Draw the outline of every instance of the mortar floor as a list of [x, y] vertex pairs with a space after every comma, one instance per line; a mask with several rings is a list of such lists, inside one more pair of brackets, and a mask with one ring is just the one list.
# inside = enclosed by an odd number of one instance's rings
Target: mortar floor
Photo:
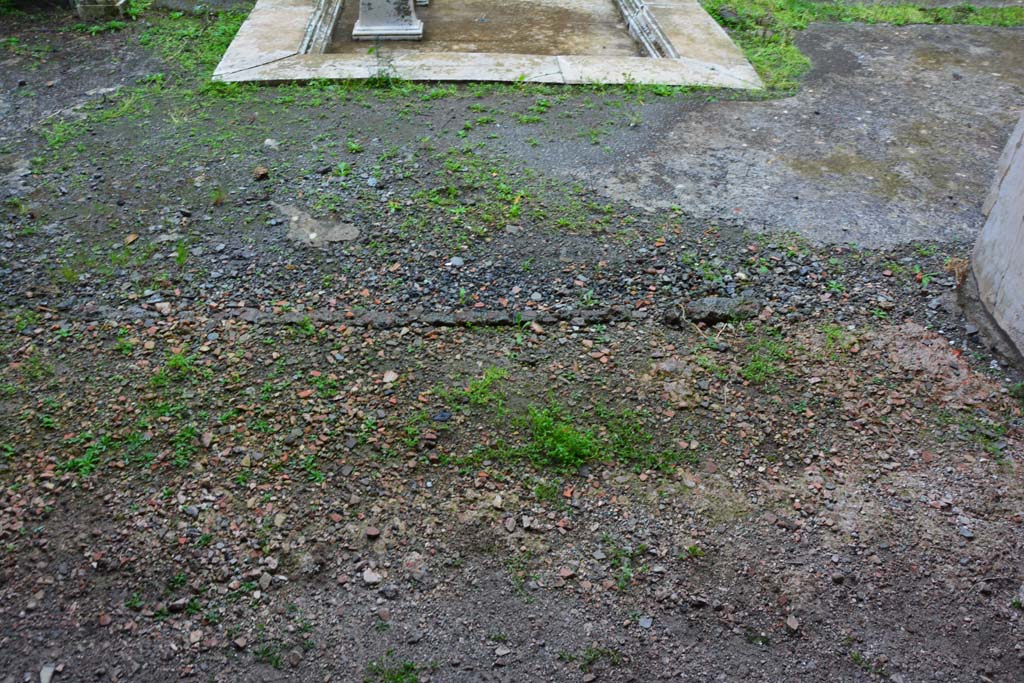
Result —
[[[432, 0], [428, 7], [416, 7], [416, 14], [424, 23], [424, 38], [420, 41], [380, 41], [390, 48], [406, 51], [465, 53], [492, 53], [546, 55], [580, 55], [618, 57], [643, 56], [629, 33], [614, 0]], [[374, 41], [354, 41], [351, 36], [354, 24], [358, 17], [358, 0], [348, 0], [335, 27], [329, 54], [364, 54], [374, 45]]]

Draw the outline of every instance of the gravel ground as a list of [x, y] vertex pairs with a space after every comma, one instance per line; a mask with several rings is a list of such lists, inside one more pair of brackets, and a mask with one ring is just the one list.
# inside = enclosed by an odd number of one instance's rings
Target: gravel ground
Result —
[[[290, 87], [204, 90], [161, 51], [138, 44], [145, 25], [96, 37], [4, 18], [4, 34], [21, 40], [3, 56], [2, 190], [0, 444], [0, 680], [161, 680], [518, 681], [782, 680], [1015, 681], [1024, 677], [1020, 375], [993, 358], [958, 308], [957, 292], [985, 181], [1022, 91], [1019, 60], [982, 68], [965, 57], [1021, 50], [1020, 31], [813, 26], [801, 38], [817, 66], [799, 95], [783, 101], [731, 101], [724, 92], [659, 97], [626, 89]], [[929, 164], [905, 164], [907, 150], [851, 120], [893, 131], [901, 116], [917, 127], [924, 110], [952, 134], [920, 146]], [[879, 165], [895, 164], [885, 202], [876, 181], [807, 169], [792, 157], [824, 163], [845, 146]], [[967, 176], [941, 203], [924, 166], [962, 169]], [[916, 63], [916, 76], [894, 81], [879, 55]], [[828, 122], [809, 134], [809, 113], [816, 106]], [[828, 141], [821, 160], [809, 155], [809, 138]], [[944, 56], [932, 63], [916, 55], [938, 43]], [[737, 135], [753, 124], [773, 132]]]
[[980, 209], [1000, 153], [1024, 106], [1024, 30], [920, 26], [902, 27], [818, 24], [799, 35], [798, 44], [811, 58], [814, 66], [797, 96], [766, 102], [716, 102], [682, 107], [673, 102], [656, 103], [637, 136], [613, 144], [615, 162], [565, 143], [549, 158], [554, 166], [613, 198], [627, 200], [643, 208], [677, 205], [709, 222], [735, 216], [746, 229], [770, 231], [793, 230], [813, 241], [881, 246], [918, 240], [969, 241], [981, 226]]

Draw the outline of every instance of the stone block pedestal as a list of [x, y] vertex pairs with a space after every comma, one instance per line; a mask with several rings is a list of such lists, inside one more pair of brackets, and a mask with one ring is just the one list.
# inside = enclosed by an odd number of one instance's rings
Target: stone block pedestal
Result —
[[124, 5], [126, 0], [74, 0], [74, 7], [77, 15], [82, 19], [88, 21], [116, 18], [122, 16]]
[[359, 15], [352, 34], [354, 40], [421, 40], [423, 35], [423, 22], [416, 17], [414, 4], [414, 0], [360, 0]]

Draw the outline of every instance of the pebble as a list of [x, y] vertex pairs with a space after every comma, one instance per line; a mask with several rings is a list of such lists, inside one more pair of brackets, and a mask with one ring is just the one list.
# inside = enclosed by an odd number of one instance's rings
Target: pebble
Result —
[[382, 580], [382, 576], [371, 568], [365, 568], [362, 574], [362, 579], [366, 585], [371, 586], [379, 584]]

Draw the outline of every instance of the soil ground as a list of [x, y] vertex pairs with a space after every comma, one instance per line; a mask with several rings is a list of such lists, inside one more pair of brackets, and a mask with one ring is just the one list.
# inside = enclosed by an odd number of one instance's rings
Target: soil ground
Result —
[[[1024, 101], [1024, 33], [1017, 29], [812, 25], [799, 38], [815, 67], [795, 97], [754, 101], [724, 92], [661, 93], [652, 89], [408, 84], [211, 87], [195, 75], [213, 64], [187, 47], [219, 31], [213, 20], [156, 14], [119, 31], [90, 35], [59, 15], [0, 18], [0, 198], [4, 199], [0, 259], [0, 403], [0, 681], [52, 680], [691, 681], [1016, 681], [1024, 678], [1024, 506], [1020, 376], [989, 353], [956, 301], [990, 171]], [[167, 49], [168, 30], [186, 36], [185, 48]]]

